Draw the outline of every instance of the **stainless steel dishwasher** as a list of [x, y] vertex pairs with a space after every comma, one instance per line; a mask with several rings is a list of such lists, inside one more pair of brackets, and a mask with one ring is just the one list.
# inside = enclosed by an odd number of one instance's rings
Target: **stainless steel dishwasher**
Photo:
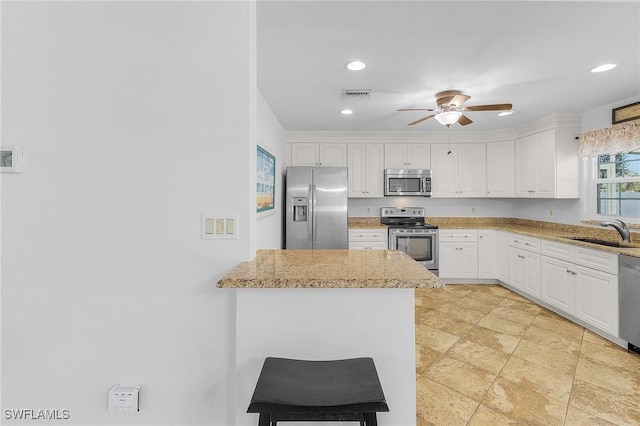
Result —
[[640, 353], [640, 258], [623, 255], [619, 255], [619, 325], [620, 337], [629, 343], [629, 349]]

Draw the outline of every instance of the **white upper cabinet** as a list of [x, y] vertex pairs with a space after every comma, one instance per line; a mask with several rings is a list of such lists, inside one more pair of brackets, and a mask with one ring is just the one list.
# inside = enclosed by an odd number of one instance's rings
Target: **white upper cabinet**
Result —
[[486, 147], [487, 197], [514, 197], [514, 140], [508, 141], [504, 141], [487, 143]]
[[328, 143], [324, 144], [306, 143], [291, 143], [291, 166], [324, 166], [329, 167], [333, 166], [342, 167], [347, 167], [347, 145], [343, 143]]
[[486, 197], [486, 143], [462, 143], [460, 144], [431, 144], [432, 166], [432, 197]]
[[579, 170], [578, 143], [575, 139], [577, 131], [564, 128], [559, 128], [544, 131], [516, 139], [514, 151], [515, 179], [515, 196], [520, 197], [563, 198], [579, 198]]
[[349, 185], [348, 196], [353, 198], [384, 197], [384, 144], [364, 143], [362, 144], [348, 144], [348, 167]]
[[384, 168], [389, 169], [431, 169], [430, 144], [385, 144]]

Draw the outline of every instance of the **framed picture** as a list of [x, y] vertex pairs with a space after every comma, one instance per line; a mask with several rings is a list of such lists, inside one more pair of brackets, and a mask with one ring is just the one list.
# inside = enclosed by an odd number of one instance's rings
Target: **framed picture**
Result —
[[4, 173], [18, 173], [22, 171], [22, 151], [19, 147], [11, 146], [2, 146], [0, 149], [0, 171]]
[[612, 124], [617, 124], [633, 120], [640, 119], [640, 102], [636, 102], [631, 104], [616, 108], [612, 109]]
[[260, 214], [273, 213], [275, 206], [275, 157], [259, 145], [257, 147], [257, 167], [256, 182], [257, 186], [256, 211]]

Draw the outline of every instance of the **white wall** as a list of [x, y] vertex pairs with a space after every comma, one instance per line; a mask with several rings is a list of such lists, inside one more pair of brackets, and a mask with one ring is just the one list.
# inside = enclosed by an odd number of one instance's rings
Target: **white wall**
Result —
[[257, 144], [266, 149], [276, 157], [275, 208], [271, 214], [258, 217], [256, 231], [255, 240], [257, 249], [280, 249], [283, 245], [282, 241], [283, 199], [283, 175], [286, 169], [284, 131], [281, 125], [262, 96], [259, 93], [257, 116], [258, 127]]
[[[255, 3], [243, 2], [2, 2], [2, 145], [21, 145], [25, 155], [24, 173], [2, 176], [2, 274], [2, 424], [46, 424], [42, 421], [6, 421], [4, 409], [67, 409], [71, 417], [54, 424], [95, 425], [231, 425], [234, 420], [233, 292], [214, 288], [217, 279], [239, 262], [253, 258], [250, 230], [256, 226], [249, 206], [256, 206], [250, 178], [255, 174], [255, 39]], [[240, 214], [240, 239], [233, 241], [201, 240], [200, 214], [224, 210]], [[106, 411], [107, 391], [113, 384], [141, 384], [141, 411], [131, 415]], [[263, 235], [261, 244], [269, 244], [271, 236]]]
[[612, 109], [640, 101], [640, 95], [633, 97], [627, 98], [610, 104], [604, 105], [596, 109], [589, 111], [583, 115], [582, 132], [590, 131], [608, 127], [612, 125]]

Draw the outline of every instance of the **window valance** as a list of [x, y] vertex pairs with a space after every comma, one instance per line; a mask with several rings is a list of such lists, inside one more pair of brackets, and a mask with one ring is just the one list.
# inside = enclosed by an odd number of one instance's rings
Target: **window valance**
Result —
[[593, 157], [608, 154], [617, 154], [640, 150], [640, 120], [636, 120], [628, 122], [617, 124], [607, 128], [590, 131], [579, 136], [579, 152], [581, 157], [591, 156]]

